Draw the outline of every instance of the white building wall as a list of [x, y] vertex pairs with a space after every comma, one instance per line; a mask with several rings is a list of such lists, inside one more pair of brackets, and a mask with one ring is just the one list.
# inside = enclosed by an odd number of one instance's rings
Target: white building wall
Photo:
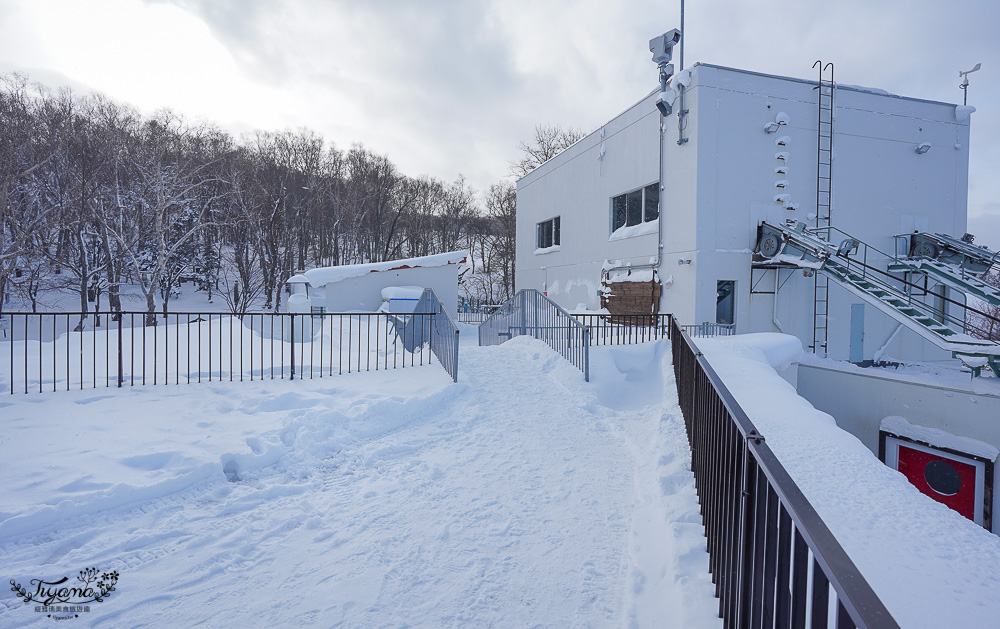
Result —
[[[779, 292], [776, 318], [773, 295], [750, 294], [750, 259], [758, 221], [792, 219], [815, 225], [817, 112], [815, 84], [708, 66], [696, 66], [687, 96], [694, 131], [689, 142], [679, 147], [669, 141], [667, 155], [692, 148], [697, 166], [697, 254], [694, 272], [699, 276], [695, 321], [714, 320], [715, 280], [737, 280], [737, 328], [739, 332], [776, 330], [775, 319], [789, 332], [812, 344], [813, 280], [798, 272], [783, 272], [784, 285]], [[968, 121], [958, 122], [953, 105], [901, 98], [843, 87], [837, 90], [834, 131], [832, 223], [837, 227], [888, 253], [894, 251], [893, 235], [919, 228], [960, 235], [965, 229], [968, 170]], [[849, 354], [851, 304], [863, 301], [833, 285], [830, 294], [830, 356], [845, 360]], [[866, 305], [865, 358], [870, 360], [897, 328], [896, 322]], [[949, 356], [904, 329], [889, 349], [891, 356], [904, 359], [941, 359]], [[791, 121], [772, 134], [764, 133], [763, 126], [784, 112]], [[783, 210], [773, 197], [784, 192], [799, 209]], [[784, 175], [776, 173], [778, 151], [787, 152]], [[757, 290], [774, 291], [773, 270]], [[932, 143], [931, 151], [919, 156], [913, 149], [922, 142]], [[666, 177], [670, 177], [670, 160], [665, 160]], [[774, 187], [779, 180], [788, 182], [784, 188]]]
[[359, 311], [372, 312], [378, 309], [382, 303], [381, 290], [393, 286], [416, 286], [433, 289], [449, 314], [454, 319], [456, 315], [457, 304], [458, 264], [450, 264], [441, 266], [421, 267], [374, 272], [326, 284], [325, 292], [326, 312], [342, 312]]
[[[611, 241], [611, 197], [657, 182], [659, 114], [650, 96], [584, 138], [561, 154], [518, 181], [517, 243], [515, 284], [518, 289], [529, 288], [544, 290], [561, 306], [572, 309], [582, 304], [591, 309], [598, 308], [602, 265], [605, 259], [620, 259], [635, 265], [648, 265], [657, 248], [657, 235], [652, 234]], [[561, 243], [558, 251], [536, 254], [536, 224], [560, 215]]]
[[[685, 93], [685, 143], [678, 145], [677, 114], [664, 119], [663, 161], [660, 217], [663, 249], [658, 274], [663, 285], [660, 312], [673, 312], [683, 323], [715, 321], [717, 280], [737, 281], [736, 320], [738, 332], [779, 330], [799, 336], [807, 346], [813, 342], [813, 280], [796, 271], [782, 271], [779, 295], [751, 293], [751, 282], [761, 280], [756, 291], [774, 292], [774, 272], [750, 274], [758, 221], [799, 220], [812, 227], [816, 208], [817, 109], [815, 83], [698, 64], [692, 68], [691, 82]], [[956, 120], [954, 105], [903, 98], [841, 85], [835, 96], [832, 224], [886, 252], [894, 251], [893, 235], [918, 229], [961, 235], [966, 228], [969, 122]], [[652, 95], [628, 110], [600, 129], [518, 182], [517, 288], [548, 288], [549, 295], [566, 308], [597, 307], [601, 264], [607, 259], [643, 264], [656, 255], [656, 236], [650, 235], [610, 243], [611, 197], [655, 181], [659, 158], [658, 117]], [[844, 359], [849, 357], [851, 305], [861, 300], [832, 285], [829, 331], [831, 357]], [[898, 324], [866, 305], [864, 357], [870, 360], [892, 335]], [[904, 329], [888, 348], [890, 356], [902, 359], [940, 359], [948, 356]], [[556, 215], [561, 215], [561, 245], [557, 252], [535, 254], [535, 224]], [[783, 112], [791, 121], [772, 134], [765, 133], [763, 126]], [[790, 212], [773, 200], [781, 192], [799, 207]], [[776, 173], [778, 151], [788, 152], [785, 174]], [[933, 147], [921, 156], [914, 149], [925, 141]], [[783, 189], [774, 186], [780, 179], [788, 182]]]

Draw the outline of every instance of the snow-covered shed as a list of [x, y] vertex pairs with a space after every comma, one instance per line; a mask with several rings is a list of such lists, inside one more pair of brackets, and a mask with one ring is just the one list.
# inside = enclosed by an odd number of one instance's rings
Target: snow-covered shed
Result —
[[[967, 107], [893, 95], [881, 90], [824, 82], [829, 125], [820, 125], [819, 81], [769, 75], [706, 64], [697, 64], [674, 75], [665, 92], [674, 100], [670, 116], [661, 116], [657, 108], [659, 88], [517, 182], [516, 287], [541, 289], [564, 308], [609, 308], [643, 299], [647, 310], [674, 313], [683, 323], [734, 323], [737, 332], [788, 332], [813, 345], [818, 319], [814, 314], [816, 274], [792, 268], [762, 269], [754, 251], [760, 223], [816, 226], [818, 211], [829, 224], [882, 251], [894, 252], [896, 235], [918, 231], [962, 235], [966, 228], [970, 121]], [[829, 355], [840, 360], [857, 355], [871, 361], [883, 350], [900, 359], [940, 359], [950, 357], [906, 329], [894, 335], [900, 324], [836, 284], [823, 304]], [[824, 164], [832, 163], [833, 194], [817, 195], [817, 182], [829, 191]]]
[[375, 263], [314, 268], [303, 273], [311, 289], [325, 289], [325, 312], [375, 311], [382, 305], [383, 289], [391, 287], [417, 287], [433, 289], [451, 317], [456, 317], [459, 266], [467, 261], [468, 253], [464, 251], [455, 251], [441, 254]]

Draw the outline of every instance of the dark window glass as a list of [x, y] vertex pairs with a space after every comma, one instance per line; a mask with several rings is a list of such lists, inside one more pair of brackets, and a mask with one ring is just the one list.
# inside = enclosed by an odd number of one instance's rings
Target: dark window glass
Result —
[[717, 281], [717, 312], [716, 323], [723, 324], [732, 324], [734, 321], [735, 289], [735, 281]]
[[659, 200], [659, 184], [652, 184], [645, 188], [645, 194], [644, 207], [645, 213], [644, 220], [648, 222], [657, 219], [659, 214], [658, 204]]
[[640, 224], [642, 221], [642, 215], [643, 211], [642, 204], [642, 189], [627, 193], [627, 225], [631, 226]]
[[958, 470], [949, 462], [941, 459], [930, 461], [924, 469], [924, 478], [930, 488], [936, 492], [948, 496], [956, 495], [962, 488], [962, 480]]
[[612, 200], [612, 215], [613, 221], [612, 232], [622, 227], [626, 224], [626, 195], [615, 196]]
[[541, 249], [550, 247], [560, 244], [560, 232], [559, 217], [537, 224], [536, 228], [537, 232], [537, 248]]

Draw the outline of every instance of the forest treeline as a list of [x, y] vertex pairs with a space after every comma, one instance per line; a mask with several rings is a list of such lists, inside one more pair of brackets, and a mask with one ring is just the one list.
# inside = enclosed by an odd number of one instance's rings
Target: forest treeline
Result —
[[[51, 91], [18, 75], [0, 75], [0, 310], [14, 298], [35, 308], [47, 290], [78, 290], [81, 309], [123, 309], [121, 286], [139, 286], [149, 313], [166, 307], [181, 281], [192, 281], [239, 313], [255, 302], [278, 311], [284, 282], [298, 270], [319, 266], [373, 262], [466, 249], [474, 266], [463, 278], [463, 291], [470, 296], [496, 303], [512, 295], [514, 275], [515, 191], [511, 180], [501, 180], [484, 192], [475, 191], [460, 177], [452, 182], [403, 175], [389, 158], [356, 144], [345, 150], [332, 145], [314, 131], [257, 132], [237, 138], [213, 124], [192, 122], [166, 109], [145, 117], [130, 106], [98, 94], [79, 95], [67, 88]], [[512, 171], [531, 169], [531, 156], [512, 164]]]

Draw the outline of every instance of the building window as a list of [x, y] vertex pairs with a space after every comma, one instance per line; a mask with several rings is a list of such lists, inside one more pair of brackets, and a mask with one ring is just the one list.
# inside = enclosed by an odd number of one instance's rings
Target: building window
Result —
[[632, 226], [658, 219], [659, 212], [659, 184], [651, 184], [642, 188], [616, 196], [612, 198], [612, 232], [622, 227]]
[[716, 323], [721, 324], [733, 324], [735, 312], [735, 281], [728, 280], [724, 281], [717, 281], [717, 306]]
[[560, 217], [555, 217], [536, 225], [536, 246], [539, 250], [560, 245]]

